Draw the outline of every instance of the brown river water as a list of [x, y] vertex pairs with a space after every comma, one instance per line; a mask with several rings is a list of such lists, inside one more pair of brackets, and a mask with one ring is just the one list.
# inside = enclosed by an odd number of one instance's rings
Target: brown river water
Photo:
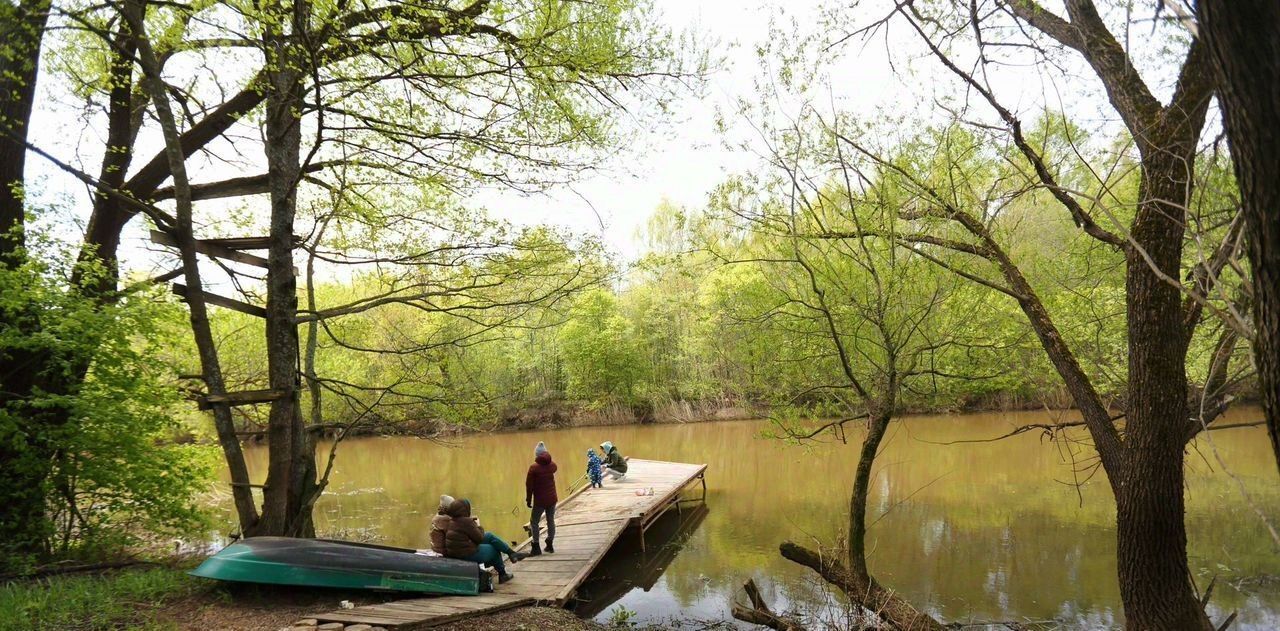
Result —
[[[860, 435], [851, 430], [847, 440], [799, 446], [764, 437], [769, 421], [738, 421], [673, 425], [596, 427], [466, 436], [445, 444], [414, 438], [364, 438], [345, 441], [339, 448], [331, 486], [317, 506], [317, 527], [322, 536], [373, 539], [395, 546], [427, 547], [428, 523], [442, 493], [470, 499], [485, 526], [508, 539], [521, 538], [527, 517], [522, 484], [536, 441], [545, 440], [560, 467], [561, 489], [583, 473], [586, 449], [609, 439], [627, 456], [708, 464], [706, 508], [669, 514], [650, 534], [647, 554], [629, 541], [610, 554], [580, 593], [579, 614], [607, 620], [623, 607], [638, 621], [724, 620], [745, 579], [754, 577], [775, 610], [794, 608], [827, 618], [841, 615], [841, 603], [819, 587], [810, 572], [779, 557], [776, 546], [784, 540], [833, 542], [842, 531]], [[941, 445], [936, 443], [992, 438], [1022, 424], [1068, 420], [1071, 413], [1024, 412], [910, 417], [893, 424], [878, 461], [868, 506], [870, 567], [881, 581], [943, 620], [1056, 620], [1067, 629], [1120, 627], [1122, 615], [1115, 569], [1114, 508], [1102, 473], [1088, 477], [1089, 449], [1067, 441], [1049, 442], [1034, 431], [1000, 441]], [[1280, 522], [1280, 486], [1263, 429], [1222, 430], [1195, 441], [1187, 459], [1187, 518], [1190, 565], [1201, 588], [1217, 575], [1211, 612], [1216, 621], [1239, 609], [1238, 629], [1280, 629], [1280, 553], [1245, 494], [1274, 523]], [[251, 447], [247, 454], [257, 482], [265, 472], [266, 450]], [[1232, 412], [1231, 421], [1256, 420], [1261, 412], [1247, 408]], [[321, 467], [329, 447], [320, 445]]]

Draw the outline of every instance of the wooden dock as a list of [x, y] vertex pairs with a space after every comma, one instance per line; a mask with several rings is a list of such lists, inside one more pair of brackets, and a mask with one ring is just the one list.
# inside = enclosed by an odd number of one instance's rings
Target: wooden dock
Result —
[[[471, 596], [412, 598], [310, 616], [321, 623], [337, 623], [399, 629], [427, 628], [505, 609], [534, 604], [564, 606], [614, 545], [625, 536], [637, 537], [643, 549], [645, 532], [665, 513], [681, 506], [680, 492], [700, 482], [705, 499], [705, 464], [696, 464], [630, 459], [627, 477], [621, 481], [606, 481], [603, 489], [591, 489], [585, 484], [558, 503], [556, 515], [555, 553], [529, 558], [507, 568], [516, 576], [512, 582], [496, 586], [494, 593]], [[527, 551], [531, 541], [526, 539], [517, 549]]]

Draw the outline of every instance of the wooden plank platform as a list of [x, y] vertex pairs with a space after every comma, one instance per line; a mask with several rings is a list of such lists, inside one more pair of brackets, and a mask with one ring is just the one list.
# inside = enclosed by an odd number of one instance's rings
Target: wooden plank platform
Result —
[[[567, 603], [612, 547], [629, 531], [637, 533], [642, 544], [644, 531], [665, 512], [679, 506], [681, 490], [701, 481], [705, 492], [705, 465], [630, 459], [627, 477], [621, 481], [606, 480], [604, 488], [591, 489], [585, 485], [572, 493], [557, 505], [556, 553], [529, 558], [507, 568], [516, 576], [513, 581], [497, 586], [495, 593], [472, 596], [454, 596], [406, 599], [309, 616], [322, 622], [337, 622], [400, 629], [427, 628], [510, 608], [538, 603], [561, 606]], [[530, 549], [531, 540], [526, 540], [517, 549], [523, 551]]]

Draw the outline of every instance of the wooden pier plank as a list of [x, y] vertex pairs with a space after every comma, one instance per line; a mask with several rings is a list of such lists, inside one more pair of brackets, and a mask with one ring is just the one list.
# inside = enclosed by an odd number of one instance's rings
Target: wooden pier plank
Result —
[[[620, 481], [607, 481], [603, 489], [578, 489], [557, 506], [557, 553], [528, 558], [511, 568], [516, 580], [497, 586], [494, 593], [471, 596], [456, 596], [406, 599], [309, 616], [323, 622], [361, 623], [398, 629], [427, 628], [509, 608], [537, 603], [565, 604], [628, 529], [644, 527], [678, 500], [681, 491], [695, 483], [705, 472], [707, 465], [630, 459], [627, 478]], [[532, 541], [526, 539], [516, 550], [528, 550]]]

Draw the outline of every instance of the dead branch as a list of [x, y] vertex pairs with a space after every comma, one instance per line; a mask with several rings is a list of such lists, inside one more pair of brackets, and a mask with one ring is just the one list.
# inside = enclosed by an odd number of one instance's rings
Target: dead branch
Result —
[[87, 564], [77, 564], [71, 565], [53, 564], [35, 569], [28, 573], [9, 573], [0, 575], [0, 581], [17, 580], [32, 580], [51, 576], [77, 573], [98, 572], [142, 565], [157, 565], [150, 561], [135, 559], [122, 560]]
[[862, 607], [896, 629], [909, 629], [921, 631], [942, 631], [946, 627], [930, 616], [918, 610], [896, 593], [881, 586], [873, 578], [857, 576], [846, 568], [835, 556], [812, 551], [789, 540], [780, 545], [780, 552], [784, 558], [814, 570], [825, 580], [845, 593], [851, 602]]
[[752, 605], [751, 609], [738, 602], [734, 602], [732, 608], [732, 617], [746, 622], [763, 626], [780, 631], [801, 631], [804, 627], [793, 620], [779, 616], [773, 613], [765, 602], [753, 579], [749, 579], [743, 584], [743, 589]]
[[978, 439], [966, 439], [951, 441], [930, 441], [923, 439], [916, 439], [922, 442], [939, 445], [950, 445], [968, 443], [985, 443], [998, 441], [1035, 430], [1041, 430], [1045, 437], [1052, 439], [1062, 430], [1075, 427], [1083, 427], [1088, 425], [1082, 421], [1074, 422], [1052, 423], [1036, 423], [1019, 426], [1002, 435], [990, 438]]
[[855, 416], [842, 418], [838, 420], [826, 423], [809, 432], [798, 432], [788, 427], [781, 426], [788, 439], [805, 440], [811, 439], [830, 429], [834, 431], [838, 439], [844, 442], [844, 425], [849, 422], [865, 420], [869, 418], [868, 414], [864, 413]]
[[1217, 629], [1217, 631], [1226, 631], [1236, 619], [1238, 615], [1238, 611], [1233, 611], [1224, 621]]

